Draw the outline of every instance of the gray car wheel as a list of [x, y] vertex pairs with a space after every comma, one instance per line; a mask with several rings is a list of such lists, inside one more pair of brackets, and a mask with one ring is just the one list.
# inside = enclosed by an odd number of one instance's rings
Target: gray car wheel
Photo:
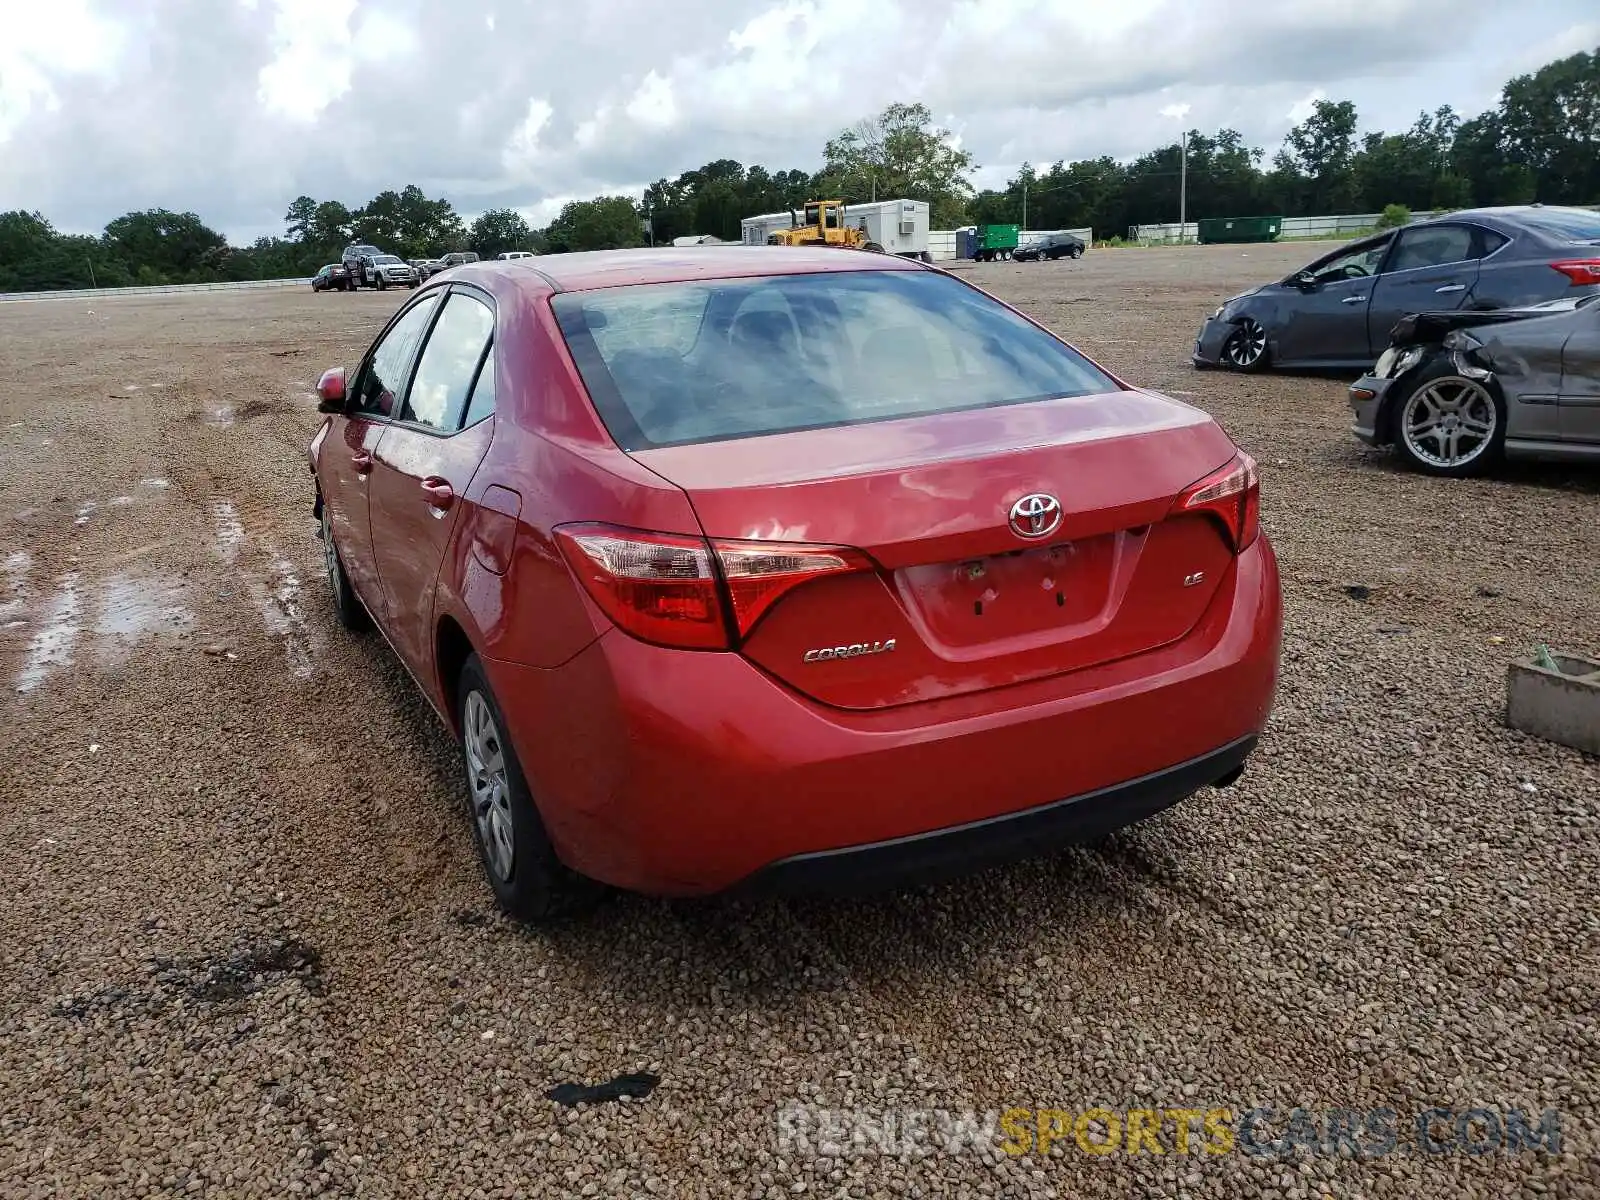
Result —
[[1250, 372], [1262, 369], [1268, 361], [1268, 341], [1265, 329], [1253, 317], [1244, 317], [1222, 347], [1222, 356], [1227, 365], [1238, 371]]
[[1494, 463], [1501, 454], [1505, 433], [1504, 406], [1489, 384], [1457, 375], [1447, 370], [1443, 373], [1422, 378], [1401, 405], [1395, 419], [1396, 446], [1410, 465], [1427, 473], [1449, 477], [1466, 477], [1480, 473]]

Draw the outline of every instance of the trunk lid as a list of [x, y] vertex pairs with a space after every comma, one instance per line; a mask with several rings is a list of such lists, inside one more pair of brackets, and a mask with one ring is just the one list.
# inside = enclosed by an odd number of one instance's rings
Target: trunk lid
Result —
[[[873, 709], [978, 691], [1093, 666], [1177, 641], [1199, 621], [1233, 558], [1219, 524], [1202, 514], [1169, 515], [1180, 491], [1230, 460], [1236, 447], [1206, 413], [1154, 393], [1129, 391], [898, 420], [637, 451], [632, 456], [688, 493], [707, 537], [849, 546], [871, 555], [878, 570], [816, 579], [785, 595], [749, 634], [741, 651], [764, 670], [817, 701], [846, 709]], [[1061, 524], [1045, 537], [1024, 540], [1010, 525], [1011, 506], [1030, 494], [1059, 499]], [[848, 654], [814, 654], [845, 646]]]

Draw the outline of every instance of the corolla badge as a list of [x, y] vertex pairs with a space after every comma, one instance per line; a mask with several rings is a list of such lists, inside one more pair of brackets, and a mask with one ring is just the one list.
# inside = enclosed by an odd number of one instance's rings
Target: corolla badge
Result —
[[1061, 524], [1063, 517], [1063, 508], [1056, 496], [1040, 493], [1022, 496], [1009, 509], [1009, 523], [1013, 532], [1025, 539], [1038, 539], [1053, 533]]
[[892, 652], [896, 647], [896, 639], [890, 638], [885, 640], [814, 649], [806, 651], [803, 656], [803, 661], [809, 663]]

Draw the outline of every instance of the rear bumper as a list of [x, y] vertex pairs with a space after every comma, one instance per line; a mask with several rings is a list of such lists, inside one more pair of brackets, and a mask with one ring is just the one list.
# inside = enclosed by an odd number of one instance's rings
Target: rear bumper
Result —
[[1139, 820], [1226, 774], [1244, 758], [1269, 716], [1276, 682], [1282, 617], [1276, 557], [1264, 535], [1238, 559], [1197, 626], [1178, 644], [1095, 668], [990, 691], [866, 712], [828, 708], [798, 694], [737, 654], [668, 651], [610, 631], [561, 667], [543, 670], [492, 660], [485, 664], [553, 842], [564, 861], [584, 874], [630, 890], [666, 895], [714, 894], [743, 884], [757, 890], [826, 890], [851, 877], [897, 883], [946, 874]]
[[1363, 444], [1375, 447], [1387, 444], [1387, 439], [1383, 431], [1385, 427], [1385, 405], [1391, 380], [1365, 375], [1350, 386], [1347, 396], [1354, 413], [1352, 432]]
[[913, 884], [925, 884], [991, 866], [1038, 855], [1136, 823], [1173, 806], [1204, 787], [1226, 780], [1240, 771], [1259, 740], [1254, 734], [1188, 762], [1087, 794], [954, 827], [879, 842], [793, 856], [763, 868], [740, 885], [738, 891], [758, 895], [857, 895]]

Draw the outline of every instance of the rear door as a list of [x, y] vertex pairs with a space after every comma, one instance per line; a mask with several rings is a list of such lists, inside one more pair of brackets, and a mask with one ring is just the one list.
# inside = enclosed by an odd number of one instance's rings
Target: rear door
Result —
[[495, 314], [487, 295], [457, 284], [439, 305], [396, 420], [385, 429], [373, 455], [371, 498], [374, 559], [389, 619], [386, 628], [396, 648], [420, 678], [427, 678], [433, 652], [432, 610], [438, 572], [472, 478], [489, 447], [493, 433], [494, 371], [491, 346]]
[[1562, 436], [1567, 441], [1600, 445], [1600, 302], [1594, 302], [1577, 312], [1578, 327], [1563, 347], [1560, 407]]
[[1458, 310], [1471, 295], [1478, 277], [1482, 245], [1474, 225], [1461, 223], [1430, 223], [1400, 230], [1395, 245], [1375, 285], [1368, 311], [1368, 330], [1374, 359], [1387, 346], [1393, 326], [1408, 313]]
[[417, 347], [431, 317], [436, 297], [430, 294], [397, 315], [380, 335], [358, 369], [346, 412], [335, 417], [319, 456], [319, 476], [324, 488], [324, 499], [336, 545], [355, 590], [374, 617], [384, 619], [385, 607], [374, 560], [370, 513], [369, 482], [374, 468], [374, 451], [397, 408], [397, 397], [403, 394]]

